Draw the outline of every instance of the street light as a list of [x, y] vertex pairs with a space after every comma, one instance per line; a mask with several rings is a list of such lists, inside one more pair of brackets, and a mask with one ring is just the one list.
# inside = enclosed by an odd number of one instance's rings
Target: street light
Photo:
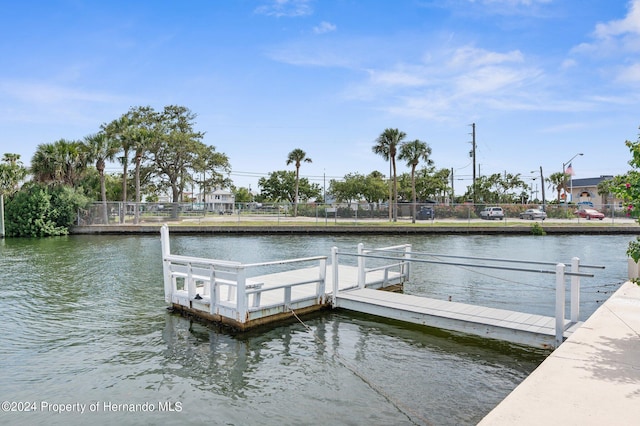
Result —
[[[563, 177], [566, 178], [566, 174], [565, 169], [566, 165], [570, 165], [572, 160], [574, 159], [578, 156], [582, 156], [585, 154], [581, 153], [578, 153], [575, 155], [570, 159], [567, 162], [563, 163]], [[572, 200], [572, 178], [571, 176], [570, 185], [570, 190], [571, 202]], [[568, 200], [565, 199], [565, 204], [568, 204]], [[566, 187], [565, 189], [565, 195], [566, 193]]]
[[[542, 210], [545, 211], [546, 211], [545, 189], [544, 184], [544, 179], [542, 166], [540, 166], [540, 177], [542, 196]], [[533, 173], [536, 171], [532, 171], [529, 173]]]

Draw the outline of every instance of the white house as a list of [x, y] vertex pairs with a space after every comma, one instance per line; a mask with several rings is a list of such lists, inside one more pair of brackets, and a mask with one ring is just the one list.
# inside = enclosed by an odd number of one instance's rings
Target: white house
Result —
[[197, 198], [204, 201], [204, 204], [207, 211], [226, 213], [231, 213], [234, 211], [235, 201], [235, 197], [233, 193], [227, 190], [217, 188], [213, 191], [205, 193], [204, 198], [201, 195]]

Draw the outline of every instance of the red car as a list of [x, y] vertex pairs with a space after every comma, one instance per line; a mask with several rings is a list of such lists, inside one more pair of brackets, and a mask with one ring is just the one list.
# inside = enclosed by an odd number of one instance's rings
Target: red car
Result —
[[588, 220], [593, 219], [591, 218], [596, 219], [603, 220], [605, 216], [604, 214], [594, 209], [588, 208], [583, 208], [576, 210], [574, 213], [580, 217], [585, 218]]

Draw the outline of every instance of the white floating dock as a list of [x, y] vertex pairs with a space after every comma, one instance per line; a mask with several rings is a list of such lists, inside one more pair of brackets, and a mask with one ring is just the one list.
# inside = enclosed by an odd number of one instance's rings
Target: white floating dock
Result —
[[[556, 274], [556, 317], [551, 317], [440, 300], [379, 290], [397, 289], [410, 278], [411, 262], [422, 262], [461, 265], [453, 262], [413, 258], [412, 255], [426, 255], [426, 253], [412, 253], [408, 244], [398, 246], [365, 250], [361, 243], [356, 253], [340, 252], [334, 247], [330, 256], [319, 256], [251, 264], [170, 254], [168, 227], [164, 225], [161, 232], [163, 259], [165, 299], [175, 310], [207, 320], [227, 325], [241, 331], [290, 318], [330, 307], [345, 309], [426, 326], [544, 348], [555, 348], [583, 323], [578, 322], [580, 277], [594, 276], [580, 271], [579, 259], [573, 258], [570, 273], [563, 264], [555, 264], [555, 270], [530, 269], [482, 264], [463, 264], [470, 267], [502, 269], [531, 273], [543, 273]], [[565, 275], [571, 276], [571, 320], [565, 319]], [[276, 267], [283, 271], [260, 275], [250, 275], [250, 269]], [[475, 258], [479, 260], [542, 265], [550, 263], [500, 259]], [[339, 264], [343, 258], [355, 257], [358, 266]], [[595, 266], [583, 265], [588, 268], [601, 268]]]
[[[340, 292], [337, 296], [337, 303], [334, 307], [347, 309], [391, 319], [490, 338], [508, 341], [519, 344], [547, 348], [554, 348], [555, 336], [555, 318], [551, 317], [440, 300], [418, 296], [385, 292], [367, 289], [354, 289], [349, 291]], [[583, 323], [572, 323], [566, 319], [564, 337], [570, 336], [572, 332]]]

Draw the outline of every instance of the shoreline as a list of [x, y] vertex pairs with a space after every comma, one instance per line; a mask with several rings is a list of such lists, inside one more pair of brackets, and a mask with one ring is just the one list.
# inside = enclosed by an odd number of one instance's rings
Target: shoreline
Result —
[[[274, 225], [265, 224], [247, 225], [238, 224], [218, 225], [189, 225], [167, 222], [172, 234], [300, 234], [304, 235], [323, 234], [371, 234], [416, 235], [449, 234], [472, 235], [537, 235], [532, 230], [532, 225], [508, 225], [488, 226], [481, 223], [451, 225], [440, 223], [425, 225], [398, 224], [394, 225], [372, 224], [345, 225], [341, 224], [321, 225], [291, 224], [286, 223]], [[565, 224], [539, 225], [547, 235], [575, 234], [592, 235], [640, 235], [640, 225], [619, 225], [599, 224], [595, 225]], [[148, 234], [159, 233], [162, 222], [157, 224], [129, 225], [101, 225], [75, 226], [70, 229], [70, 235], [86, 235], [103, 234], [107, 235]]]

